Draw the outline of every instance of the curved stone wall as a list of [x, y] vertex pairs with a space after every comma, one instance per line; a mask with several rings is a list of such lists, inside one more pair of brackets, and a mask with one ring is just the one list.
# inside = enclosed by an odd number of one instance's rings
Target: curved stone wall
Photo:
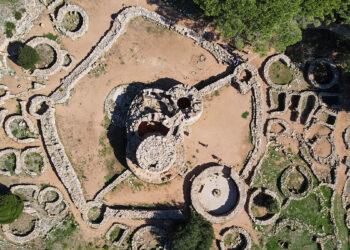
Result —
[[58, 44], [54, 41], [46, 37], [34, 37], [34, 38], [30, 40], [25, 44], [32, 47], [33, 48], [40, 44], [46, 44], [48, 45], [54, 50], [55, 54], [55, 61], [49, 68], [41, 69], [35, 69], [32, 74], [33, 76], [44, 77], [49, 76], [54, 74], [60, 70], [62, 66], [64, 61], [64, 57], [65, 53], [61, 50]]
[[250, 218], [252, 219], [255, 224], [260, 225], [268, 225], [274, 223], [278, 218], [280, 214], [280, 211], [272, 216], [272, 217], [265, 220], [262, 220], [257, 218], [253, 215], [252, 208], [254, 202], [254, 198], [261, 193], [267, 194], [268, 195], [275, 199], [278, 203], [280, 208], [281, 204], [281, 201], [279, 197], [276, 192], [272, 191], [273, 190], [264, 189], [258, 188], [260, 189], [257, 189], [251, 194], [248, 205], [248, 210]]
[[[60, 7], [55, 18], [54, 22], [54, 26], [61, 32], [66, 36], [70, 37], [73, 41], [74, 40], [82, 36], [87, 32], [89, 25], [89, 18], [87, 14], [84, 9], [77, 5], [68, 4], [64, 4], [61, 8]], [[69, 12], [78, 13], [82, 19], [82, 21], [81, 25], [77, 31], [73, 31], [66, 30], [66, 29], [62, 24], [64, 18], [66, 14], [71, 13]]]
[[[245, 188], [244, 183], [234, 169], [222, 166], [214, 166], [206, 169], [196, 176], [192, 183], [191, 190], [191, 198], [192, 204], [196, 211], [208, 220], [214, 223], [222, 223], [231, 220], [242, 210], [246, 201], [247, 194]], [[234, 195], [236, 200], [229, 208], [225, 207], [225, 210], [221, 210]], [[209, 199], [202, 200], [200, 193], [203, 192], [209, 192], [209, 193], [202, 194]], [[222, 185], [223, 181], [232, 182], [232, 185]], [[213, 203], [217, 203], [219, 207], [212, 207]], [[207, 209], [215, 209], [215, 214]], [[209, 189], [205, 189], [205, 185], [209, 185]], [[209, 190], [212, 186], [214, 190]], [[220, 181], [216, 180], [220, 177]]]
[[[143, 235], [148, 232], [152, 234], [160, 235], [161, 236], [166, 237], [167, 235], [166, 231], [163, 229], [159, 227], [153, 226], [144, 226], [140, 228], [139, 228], [134, 234], [132, 238], [132, 250], [136, 250], [140, 249], [138, 245], [146, 243], [144, 238]], [[170, 249], [169, 244], [168, 242], [164, 247], [163, 249]]]
[[264, 77], [268, 85], [269, 85], [274, 88], [281, 89], [286, 89], [290, 87], [292, 82], [288, 84], [283, 85], [274, 83], [271, 79], [269, 73], [271, 65], [276, 62], [281, 61], [288, 67], [292, 70], [295, 69], [295, 65], [291, 62], [290, 58], [284, 54], [280, 54], [272, 56], [265, 62], [263, 73], [264, 71]]
[[[243, 228], [234, 226], [230, 228], [222, 235], [222, 239], [220, 242], [220, 248], [221, 250], [238, 249], [243, 250], [247, 250], [251, 249], [252, 243], [251, 237], [247, 230], [246, 230]], [[225, 237], [229, 235], [234, 233], [237, 233], [241, 236], [239, 237], [243, 237], [245, 242], [241, 242], [242, 240], [239, 242], [234, 246], [231, 247], [233, 248], [227, 248], [225, 245], [224, 241]]]
[[[314, 60], [310, 64], [307, 73], [307, 80], [315, 87], [321, 89], [328, 89], [338, 83], [339, 79], [339, 72], [334, 63], [327, 59], [322, 58]], [[319, 84], [314, 78], [314, 69], [317, 63], [318, 65], [319, 63], [323, 63], [327, 65], [330, 69], [332, 74], [332, 79], [329, 83], [325, 84]]]

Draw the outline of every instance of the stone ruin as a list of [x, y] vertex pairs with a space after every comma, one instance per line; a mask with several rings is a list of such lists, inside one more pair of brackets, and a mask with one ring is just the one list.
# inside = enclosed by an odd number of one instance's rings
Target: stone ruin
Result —
[[[251, 237], [249, 233], [245, 229], [240, 227], [232, 226], [232, 227], [225, 231], [222, 236], [222, 239], [219, 244], [221, 250], [236, 249], [247, 250], [251, 249], [252, 243]], [[227, 246], [226, 246], [224, 241], [226, 237], [227, 237], [230, 235], [235, 235], [233, 234], [238, 234], [239, 239], [236, 239], [237, 241], [235, 245]]]
[[183, 84], [178, 84], [166, 91], [160, 89], [150, 88], [143, 89], [140, 94], [136, 96], [130, 105], [125, 126], [127, 130], [127, 143], [126, 152], [128, 165], [135, 175], [139, 178], [147, 182], [156, 183], [160, 183], [168, 181], [175, 177], [183, 168], [185, 160], [184, 139], [184, 127], [193, 124], [201, 115], [203, 110], [202, 97], [197, 89]]
[[9, 224], [2, 225], [2, 230], [7, 240], [14, 242], [18, 244], [23, 244], [33, 240], [38, 237], [43, 237], [65, 218], [68, 213], [68, 205], [64, 199], [61, 192], [56, 187], [47, 187], [40, 190], [40, 188], [33, 184], [20, 184], [11, 186], [10, 191], [15, 194], [20, 195], [26, 199], [25, 206], [23, 213], [26, 213], [35, 217], [34, 226], [31, 230], [23, 234], [11, 230]]
[[[316, 59], [310, 63], [307, 73], [307, 79], [311, 85], [312, 84], [315, 87], [319, 89], [328, 89], [332, 87], [339, 82], [339, 72], [334, 63], [327, 59], [319, 58], [321, 59]], [[326, 65], [327, 68], [328, 66], [330, 70], [332, 75], [331, 79], [328, 83], [322, 84], [316, 81], [316, 80], [314, 76], [315, 65], [322, 63]]]
[[[59, 8], [56, 15], [52, 14], [51, 17], [53, 21], [54, 27], [60, 32], [66, 36], [74, 40], [82, 36], [87, 32], [89, 25], [89, 18], [87, 14], [84, 9], [77, 5], [67, 4], [65, 4]], [[76, 14], [79, 16], [79, 22], [78, 26], [76, 30], [68, 30], [64, 27], [63, 22], [65, 16], [71, 14], [71, 13]]]
[[33, 76], [42, 77], [46, 77], [54, 74], [58, 72], [62, 67], [64, 63], [64, 58], [67, 53], [66, 51], [60, 49], [60, 48], [57, 42], [50, 39], [46, 37], [35, 37], [26, 42], [26, 45], [30, 46], [33, 48], [41, 44], [45, 44], [49, 46], [53, 49], [55, 55], [54, 62], [47, 68], [39, 68], [34, 70], [32, 74]]
[[214, 223], [223, 223], [231, 220], [243, 209], [246, 199], [247, 194], [245, 188], [244, 183], [234, 169], [223, 166], [214, 166], [206, 169], [196, 176], [192, 183], [191, 190], [191, 201], [193, 206], [196, 211], [208, 220]]

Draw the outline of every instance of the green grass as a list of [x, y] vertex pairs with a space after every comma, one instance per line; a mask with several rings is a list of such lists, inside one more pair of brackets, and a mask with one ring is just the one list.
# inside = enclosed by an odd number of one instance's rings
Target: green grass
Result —
[[71, 238], [73, 234], [77, 229], [78, 224], [75, 221], [73, 216], [69, 215], [61, 225], [60, 225], [55, 229], [49, 233], [45, 240], [46, 249], [49, 250], [57, 249], [56, 245], [57, 243], [61, 243], [62, 245], [66, 245], [66, 249], [68, 247], [68, 243]]
[[59, 36], [57, 35], [55, 35], [51, 33], [46, 33], [42, 36], [48, 38], [49, 38], [49, 39], [54, 41], [58, 41]]
[[11, 22], [6, 22], [5, 25], [5, 33], [7, 38], [11, 38], [13, 36], [13, 32], [16, 28], [15, 24]]
[[350, 250], [350, 246], [349, 239], [350, 231], [347, 227], [345, 223], [345, 218], [346, 212], [343, 207], [342, 204], [342, 199], [340, 195], [339, 194], [335, 194], [333, 206], [334, 208], [334, 216], [335, 224], [338, 230], [338, 232], [339, 238], [342, 243], [342, 250]]
[[[316, 193], [321, 194], [319, 193], [329, 192], [319, 188], [315, 193], [310, 193], [305, 199], [301, 200], [295, 200], [291, 201], [288, 207], [281, 212], [281, 218], [287, 218], [296, 219], [313, 227], [318, 231], [316, 232], [325, 233], [328, 235], [332, 235], [334, 234], [331, 222], [330, 212], [330, 208], [327, 207], [327, 203], [330, 202], [330, 198], [322, 200], [322, 198], [317, 197]], [[329, 190], [331, 188], [325, 187]]]
[[291, 250], [299, 250], [303, 249], [308, 250], [318, 250], [318, 247], [316, 242], [312, 241], [312, 235], [307, 231], [296, 231], [286, 230], [282, 229], [280, 232], [273, 236], [265, 239], [266, 241], [266, 247], [265, 249], [273, 250], [278, 249], [284, 249], [277, 243], [282, 242], [287, 242], [288, 244], [288, 249]]
[[20, 20], [22, 17], [22, 13], [18, 11], [15, 11], [14, 14], [14, 16], [16, 20]]
[[242, 113], [241, 117], [245, 119], [249, 116], [249, 112], [247, 111], [246, 111]]
[[269, 75], [273, 83], [283, 85], [285, 84], [289, 84], [293, 79], [293, 76], [289, 68], [285, 64], [280, 61], [277, 61], [272, 64], [269, 70]]
[[5, 155], [0, 158], [0, 168], [6, 169], [6, 170], [10, 172], [11, 176], [12, 175], [15, 173], [16, 161], [16, 157], [14, 153], [10, 153]]

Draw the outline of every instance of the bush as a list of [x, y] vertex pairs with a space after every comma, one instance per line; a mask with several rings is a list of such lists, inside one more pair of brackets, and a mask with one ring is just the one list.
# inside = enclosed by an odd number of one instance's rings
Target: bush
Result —
[[57, 41], [58, 39], [58, 35], [55, 35], [51, 33], [47, 33], [43, 35], [45, 37], [51, 39], [49, 40]]
[[210, 222], [206, 221], [202, 216], [196, 213], [192, 213], [190, 217], [186, 220], [175, 225], [169, 233], [169, 238], [171, 245], [171, 249], [178, 250], [195, 250], [199, 249], [204, 250], [208, 250], [211, 248], [214, 237], [214, 233], [213, 228]]
[[16, 27], [14, 23], [10, 22], [6, 22], [5, 27], [5, 33], [7, 38], [11, 38], [13, 35], [13, 29], [14, 31]]
[[14, 13], [14, 15], [16, 20], [20, 20], [22, 17], [22, 13], [17, 11]]
[[19, 50], [18, 58], [17, 63], [22, 67], [25, 69], [34, 70], [35, 68], [35, 64], [41, 60], [39, 55], [38, 54], [35, 49], [25, 44], [23, 48], [22, 46]]
[[24, 204], [22, 200], [18, 197], [9, 192], [8, 192], [4, 194], [0, 194], [0, 224], [9, 224], [15, 221], [21, 214], [23, 210], [24, 206]]
[[240, 51], [243, 51], [245, 43], [244, 45], [244, 43], [243, 39], [240, 37], [236, 37], [234, 40], [234, 44], [236, 48]]

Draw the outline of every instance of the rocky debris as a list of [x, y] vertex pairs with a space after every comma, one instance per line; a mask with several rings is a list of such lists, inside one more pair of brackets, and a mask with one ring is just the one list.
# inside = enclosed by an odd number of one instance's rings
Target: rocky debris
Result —
[[[51, 16], [53, 19], [54, 27], [59, 31], [73, 40], [74, 40], [84, 35], [87, 31], [89, 27], [89, 18], [87, 14], [84, 9], [77, 5], [67, 4], [66, 4], [59, 8], [59, 9], [56, 16], [52, 15]], [[82, 23], [81, 24], [76, 31], [70, 31], [65, 28], [62, 24], [63, 21], [65, 17], [65, 15], [70, 13], [74, 13], [80, 15]]]
[[[291, 129], [290, 130], [290, 126], [285, 120], [277, 118], [272, 118], [268, 120], [267, 119], [266, 133], [266, 137], [270, 140], [271, 137], [276, 137], [281, 135], [284, 136], [288, 136]], [[274, 125], [277, 124], [281, 126], [282, 128], [282, 130], [278, 132], [272, 132], [272, 126]]]
[[[331, 61], [327, 59], [321, 58], [317, 59], [316, 59], [310, 63], [307, 73], [307, 78], [308, 82], [312, 84], [315, 87], [321, 89], [328, 89], [338, 83], [339, 79], [339, 72], [335, 64]], [[314, 75], [314, 70], [316, 65], [321, 63], [326, 64], [329, 68], [331, 72], [332, 76], [332, 78], [329, 82], [325, 84], [321, 84], [316, 81]]]
[[[192, 204], [195, 210], [204, 217], [208, 220], [214, 223], [221, 223], [226, 222], [233, 219], [243, 208], [246, 201], [247, 195], [244, 183], [234, 169], [222, 166], [215, 166], [207, 168], [203, 171], [197, 176], [194, 179], [191, 186], [191, 198]], [[216, 176], [221, 176], [229, 182], [233, 182], [235, 184], [233, 186], [228, 185], [226, 188], [233, 188], [235, 185], [237, 188], [237, 199], [234, 205], [228, 209], [230, 210], [222, 214], [218, 214], [214, 215], [209, 211], [205, 208], [205, 204], [200, 201], [200, 193], [202, 192], [203, 186], [210, 183], [212, 178]], [[232, 192], [232, 190], [218, 190], [222, 193]], [[213, 194], [209, 193], [206, 196], [210, 197]]]
[[55, 9], [57, 6], [63, 2], [63, 0], [40, 0], [43, 5], [49, 10], [50, 10], [50, 11]]
[[[38, 200], [39, 204], [43, 205], [45, 210], [49, 216], [54, 217], [62, 213], [66, 213], [68, 209], [68, 205], [64, 200], [62, 193], [55, 187], [47, 187], [39, 191]], [[49, 201], [44, 197], [46, 197], [48, 193], [54, 193], [58, 196], [53, 201]]]

